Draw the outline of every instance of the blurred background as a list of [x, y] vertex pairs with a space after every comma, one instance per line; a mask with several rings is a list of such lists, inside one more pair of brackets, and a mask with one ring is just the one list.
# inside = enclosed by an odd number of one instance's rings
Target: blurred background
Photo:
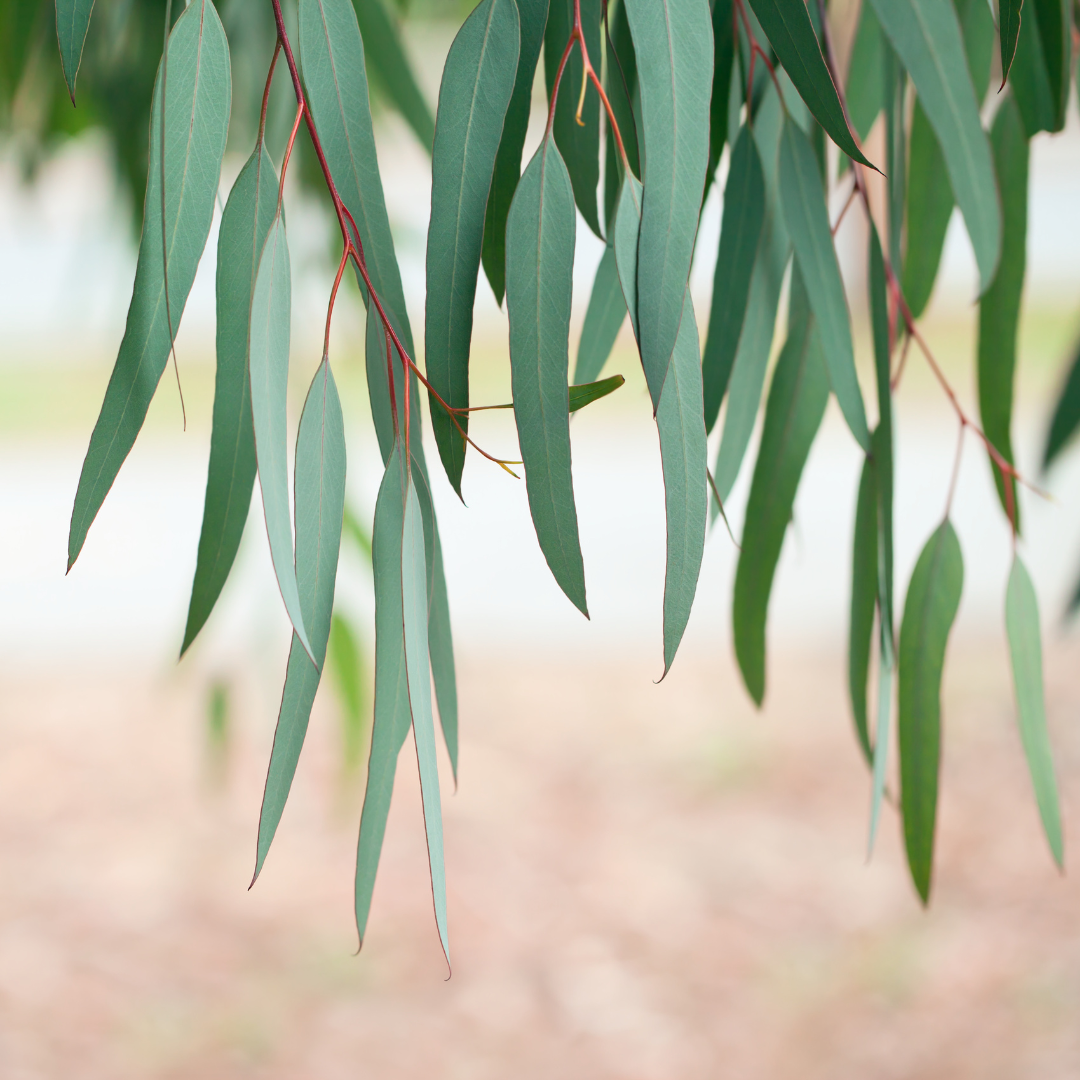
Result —
[[[176, 343], [187, 430], [173, 373], [167, 370], [143, 431], [70, 574], [64, 576], [67, 524], [82, 458], [122, 332], [135, 265], [141, 157], [96, 129], [92, 111], [45, 139], [60, 71], [53, 40], [40, 41], [0, 139], [0, 889], [0, 1077], [47, 1077], [753, 1077], [1074, 1077], [1080, 1069], [1080, 887], [1055, 871], [1042, 836], [1017, 732], [1002, 618], [1011, 544], [983, 452], [969, 437], [953, 513], [966, 561], [964, 596], [945, 675], [943, 788], [933, 906], [923, 912], [907, 879], [896, 815], [888, 806], [872, 862], [865, 857], [870, 780], [856, 746], [845, 689], [851, 534], [861, 456], [833, 403], [810, 457], [772, 595], [766, 705], [752, 709], [731, 654], [730, 593], [738, 550], [721, 525], [709, 535], [698, 596], [678, 661], [662, 685], [663, 494], [656, 431], [627, 328], [604, 372], [625, 374], [626, 386], [574, 418], [574, 468], [592, 622], [583, 621], [551, 580], [532, 531], [523, 485], [472, 454], [461, 502], [436, 478], [462, 699], [460, 789], [443, 773], [453, 977], [448, 980], [432, 918], [415, 758], [404, 748], [365, 950], [355, 957], [351, 880], [365, 769], [348, 747], [367, 744], [372, 646], [370, 575], [358, 548], [345, 544], [338, 596], [359, 656], [359, 714], [333, 685], [323, 685], [287, 811], [258, 886], [249, 893], [258, 812], [290, 637], [256, 509], [219, 608], [182, 664], [176, 664], [201, 523], [213, 393], [215, 223]], [[1015, 440], [1021, 471], [1047, 488], [1046, 499], [1024, 492], [1024, 550], [1043, 608], [1049, 718], [1069, 843], [1080, 828], [1080, 683], [1077, 640], [1061, 620], [1080, 568], [1080, 454], [1037, 477], [1048, 414], [1080, 324], [1079, 118], [1062, 134], [1033, 141], [1026, 306], [1021, 332]], [[913, 353], [898, 394], [897, 589], [944, 508], [958, 424], [921, 358]], [[430, 159], [375, 86], [373, 104], [384, 186], [414, 327], [421, 327]], [[318, 358], [335, 239], [320, 199], [291, 179], [286, 193], [294, 267], [293, 424]], [[336, 308], [331, 355], [346, 411], [350, 503], [368, 524], [381, 472], [363, 381], [363, 309], [353, 285]], [[963, 224], [955, 216], [925, 333], [965, 405], [974, 415], [975, 271]], [[481, 274], [472, 359], [476, 403], [510, 400], [505, 319]], [[433, 109], [443, 58], [463, 12], [448, 4], [415, 10], [404, 23], [405, 45]], [[864, 376], [871, 378], [861, 262], [866, 233], [855, 208], [839, 231]], [[721, 211], [716, 185], [706, 206], [691, 288], [704, 324]], [[572, 353], [602, 247], [579, 220]], [[515, 457], [513, 417], [490, 412], [474, 423], [484, 449]], [[252, 129], [234, 118], [221, 199], [251, 147]], [[234, 42], [234, 96], [258, 94], [266, 62], [243, 66]], [[271, 119], [275, 158], [293, 109], [279, 79]], [[753, 450], [727, 508], [738, 537]], [[544, 84], [537, 80], [527, 157], [540, 138]], [[230, 35], [248, 4], [221, 4]]]

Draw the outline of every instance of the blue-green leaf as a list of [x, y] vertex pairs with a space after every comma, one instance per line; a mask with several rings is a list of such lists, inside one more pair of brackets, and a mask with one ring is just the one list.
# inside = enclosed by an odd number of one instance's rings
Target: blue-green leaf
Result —
[[853, 543], [848, 659], [848, 687], [859, 744], [868, 763], [873, 759], [868, 720], [868, 704], [867, 700], [874, 617], [877, 604], [878, 572], [877, 486], [873, 458], [868, 455], [864, 461], [857, 498]]
[[261, 141], [237, 178], [223, 212], [219, 232], [217, 267], [217, 361], [212, 435], [204, 509], [195, 574], [181, 654], [185, 652], [209, 617], [232, 567], [247, 520], [257, 466], [247, 365], [252, 293], [259, 259], [276, 210], [277, 194], [276, 173]]
[[596, 380], [611, 352], [627, 312], [626, 304], [622, 294], [613, 242], [605, 248], [598, 266], [581, 334], [574, 374], [574, 383], [587, 383]]
[[766, 207], [765, 177], [752, 129], [744, 124], [735, 141], [724, 195], [722, 223], [714, 279], [709, 323], [702, 361], [705, 421], [707, 430], [711, 431], [729, 382], [746, 316], [753, 272], [765, 219]]
[[879, 576], [878, 599], [883, 647], [892, 662], [895, 651], [894, 608], [894, 537], [893, 516], [894, 461], [889, 318], [883, 253], [876, 227], [872, 224], [868, 257], [869, 271], [869, 295], [879, 419], [872, 438], [872, 454], [874, 461], [877, 495], [877, 518], [879, 538], [878, 572]]
[[514, 410], [531, 514], [542, 551], [555, 578], [570, 600], [587, 616], [584, 574], [572, 480], [567, 378], [575, 225], [573, 193], [568, 173], [552, 136], [546, 136], [520, 180], [508, 218], [506, 237], [507, 275], [507, 306], [510, 328], [510, 353]]
[[1006, 627], [1009, 641], [1021, 736], [1045, 833], [1054, 858], [1059, 868], [1063, 868], [1063, 848], [1061, 818], [1046, 717], [1043, 683], [1041, 638], [1037, 597], [1029, 575], [1019, 556], [1015, 556], [1008, 583], [1006, 598]]
[[704, 202], [714, 178], [725, 144], [736, 128], [734, 124], [729, 131], [729, 114], [731, 110], [731, 91], [735, 57], [735, 14], [733, 0], [714, 0], [712, 7], [712, 21], [714, 45], [713, 81], [710, 103], [710, 149], [703, 198]]
[[1001, 214], [988, 139], [982, 127], [969, 68], [952, 60], [962, 55], [963, 45], [958, 17], [950, 0], [871, 0], [882, 26], [914, 82], [925, 112], [942, 148], [952, 188], [972, 240], [983, 290], [992, 282], [1001, 255]]
[[789, 120], [784, 125], [780, 155], [780, 185], [787, 227], [816, 322], [833, 390], [850, 429], [864, 450], [869, 451], [870, 440], [864, 407], [855, 369], [853, 345], [845, 295], [833, 241], [818, 160], [809, 141], [798, 126]]
[[[615, 4], [614, 15], [610, 16], [611, 2], [608, 7], [610, 23], [605, 80], [606, 90], [631, 168], [637, 178], [641, 179], [638, 120], [635, 116], [634, 100], [637, 87], [637, 70], [636, 59], [625, 6], [621, 1]], [[610, 244], [621, 186], [623, 169], [612, 127], [607, 123], [604, 188], [605, 196], [605, 222]], [[720, 7], [728, 0], [720, 0]]]
[[637, 274], [643, 191], [642, 186], [632, 174], [624, 178], [615, 213], [613, 246], [617, 272], [624, 300], [634, 334], [640, 345], [637, 299], [638, 278]]
[[[75, 102], [75, 83], [82, 56], [86, 36], [95, 0], [56, 0], [56, 25], [58, 42], [64, 76], [73, 106]], [[19, 0], [28, 4], [30, 0]]]
[[568, 402], [569, 412], [574, 412], [610, 394], [624, 384], [625, 380], [622, 375], [617, 374], [602, 380], [573, 385], [569, 387]]
[[1080, 347], [1078, 347], [1063, 386], [1053, 414], [1043, 454], [1042, 467], [1045, 472], [1068, 444], [1080, 426]]
[[295, 458], [296, 576], [302, 612], [314, 653], [314, 664], [295, 633], [292, 639], [286, 677], [260, 815], [255, 876], [259, 874], [281, 818], [297, 766], [326, 655], [330, 632], [344, 508], [346, 461], [343, 420], [339, 398], [328, 361], [324, 357], [311, 384], [300, 421]]
[[[167, 360], [210, 228], [225, 145], [231, 104], [231, 85], [228, 44], [211, 0], [195, 0], [179, 17], [169, 38], [167, 100], [165, 106], [164, 168], [161, 159], [161, 70], [159, 66], [152, 105], [149, 161], [143, 228], [132, 298], [123, 339], [83, 466], [71, 519], [68, 548], [68, 569], [75, 563], [93, 521], [138, 434]], [[168, 301], [165, 294], [165, 258], [168, 262]]]
[[851, 54], [845, 95], [852, 127], [859, 140], [865, 140], [884, 104], [884, 41], [880, 25], [871, 4], [867, 2], [861, 5], [859, 22]]
[[[481, 255], [488, 193], [517, 65], [519, 28], [516, 0], [482, 0], [459, 30], [446, 59], [440, 93], [432, 163], [431, 211], [427, 237], [425, 343], [425, 364], [434, 392], [453, 408], [469, 407], [469, 359], [475, 295]], [[430, 405], [432, 427], [443, 464], [453, 489], [460, 495], [466, 444], [453, 420], [432, 395]], [[467, 431], [467, 412], [457, 421]]]
[[624, 0], [635, 49], [641, 101], [645, 174], [638, 256], [637, 305], [640, 353], [655, 412], [678, 334], [695, 241], [709, 150], [709, 96], [713, 59], [712, 27], [708, 0]]
[[482, 256], [484, 271], [500, 306], [505, 293], [505, 231], [508, 212], [520, 175], [521, 159], [529, 120], [533, 82], [543, 40], [548, 11], [548, 0], [517, 0], [520, 26], [520, 45], [515, 83], [504, 121], [502, 135], [491, 181], [486, 210]]
[[947, 518], [928, 540], [916, 564], [907, 593], [900, 634], [899, 655], [899, 711], [898, 728], [900, 759], [901, 805], [908, 862], [914, 884], [924, 903], [928, 901], [931, 883], [941, 747], [941, 684], [947, 640], [959, 606], [963, 582], [963, 562], [959, 543], [951, 524]]

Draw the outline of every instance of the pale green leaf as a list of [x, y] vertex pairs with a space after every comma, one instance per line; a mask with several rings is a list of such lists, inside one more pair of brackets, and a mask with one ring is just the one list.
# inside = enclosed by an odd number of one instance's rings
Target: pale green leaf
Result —
[[622, 293], [613, 243], [606, 246], [597, 269], [590, 299], [582, 329], [574, 373], [574, 383], [587, 383], [596, 379], [610, 355], [619, 331], [628, 311]]

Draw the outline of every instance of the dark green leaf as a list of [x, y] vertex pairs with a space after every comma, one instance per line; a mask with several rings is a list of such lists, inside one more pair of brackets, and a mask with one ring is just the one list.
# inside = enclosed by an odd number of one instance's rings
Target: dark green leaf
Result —
[[754, 266], [765, 219], [766, 201], [765, 178], [752, 129], [744, 125], [735, 141], [723, 201], [723, 215], [717, 259], [715, 267], [710, 317], [703, 357], [704, 413], [707, 430], [711, 432], [730, 379], [746, 315]]
[[[436, 393], [453, 408], [469, 407], [469, 358], [476, 286], [481, 256], [488, 192], [517, 66], [519, 27], [515, 0], [482, 0], [462, 26], [447, 56], [439, 99], [432, 164], [431, 212], [427, 238], [426, 281], [425, 360], [427, 375]], [[460, 496], [466, 444], [453, 420], [431, 397], [431, 423], [441, 458], [452, 487]], [[458, 422], [467, 431], [468, 415], [463, 414]]]
[[931, 880], [938, 791], [941, 740], [940, 711], [941, 682], [947, 641], [959, 605], [963, 582], [963, 558], [952, 524], [946, 519], [928, 540], [915, 566], [906, 598], [899, 643], [899, 733], [901, 805], [908, 862], [914, 884], [924, 903], [928, 902]]
[[[1000, 107], [994, 121], [991, 138], [1003, 211], [1003, 238], [1001, 263], [993, 283], [981, 298], [979, 312], [978, 379], [980, 413], [984, 433], [1002, 457], [1011, 464], [1014, 460], [1011, 439], [1014, 379], [1018, 330], [1026, 262], [1028, 179], [1028, 145], [1019, 111], [1010, 93]], [[1020, 522], [1015, 478], [1008, 478], [1008, 491], [1000, 470], [991, 459], [991, 469], [1002, 505], [1018, 531]]]
[[1021, 22], [1021, 11], [1024, 0], [999, 0], [998, 13], [1002, 82], [1003, 86], [1008, 78], [1015, 54]]
[[290, 790], [305, 736], [325, 657], [331, 625], [345, 495], [346, 459], [343, 421], [337, 389], [327, 360], [323, 359], [312, 382], [302, 414], [297, 438], [295, 477], [296, 550], [295, 573], [304, 623], [310, 636], [315, 663], [294, 632], [292, 640], [285, 683], [260, 814], [255, 879], [259, 874], [277, 829]]
[[703, 198], [703, 203], [713, 181], [724, 146], [731, 133], [728, 128], [732, 79], [735, 55], [735, 16], [733, 0], [714, 0], [712, 14], [714, 52], [712, 92], [710, 102], [710, 149]]
[[884, 258], [876, 228], [872, 223], [869, 256], [869, 293], [875, 364], [879, 421], [872, 438], [872, 455], [874, 460], [877, 494], [877, 518], [879, 534], [878, 570], [879, 574], [878, 599], [884, 652], [890, 664], [895, 653], [894, 606], [894, 538], [893, 515], [894, 467], [889, 326]]
[[[84, 543], [87, 532], [137, 436], [167, 360], [209, 231], [225, 146], [231, 97], [228, 45], [217, 14], [209, 0], [196, 0], [179, 17], [169, 38], [168, 89], [164, 170], [161, 161], [161, 70], [159, 66], [152, 107], [149, 168], [143, 229], [133, 293], [124, 336], [82, 469], [72, 515], [68, 547], [68, 569], [74, 564]], [[165, 257], [168, 261], [168, 305], [165, 298]], [[161, 186], [163, 173], [165, 181], [164, 201]]]
[[871, 3], [866, 2], [861, 5], [860, 17], [849, 65], [846, 93], [846, 97], [852, 128], [860, 141], [866, 138], [884, 103], [884, 41], [881, 28]]
[[1067, 445], [1080, 425], [1080, 347], [1078, 347], [1054, 411], [1043, 455], [1042, 467], [1045, 471]]
[[186, 651], [207, 620], [226, 581], [238, 549], [250, 507], [252, 490], [257, 469], [247, 366], [252, 295], [258, 263], [276, 209], [277, 195], [276, 173], [261, 141], [235, 182], [222, 216], [219, 232], [217, 267], [217, 361], [212, 434], [203, 520], [194, 579], [181, 655]]
[[584, 575], [572, 481], [567, 378], [575, 224], [573, 194], [570, 179], [557, 146], [550, 135], [546, 137], [521, 178], [507, 221], [507, 305], [510, 327], [510, 353], [514, 409], [531, 513], [539, 542], [554, 577], [569, 599], [587, 616]]
[[828, 67], [822, 53], [806, 4], [792, 0], [751, 0], [754, 11], [785, 70], [813, 115], [840, 149], [853, 159], [874, 168], [858, 147], [851, 131]]
[[1030, 5], [1026, 17], [1021, 17], [1014, 61], [1009, 80], [1024, 122], [1025, 130], [1029, 138], [1041, 131], [1054, 131], [1056, 119], [1055, 103], [1038, 21]]
[[700, 349], [696, 319], [688, 290], [678, 337], [656, 415], [661, 451], [664, 482], [667, 545], [663, 623], [665, 675], [670, 668], [686, 627], [698, 583], [707, 523], [707, 443], [703, 420]]
[[75, 103], [75, 83], [82, 56], [86, 36], [95, 0], [56, 0], [56, 25], [59, 48], [64, 76], [73, 106]]
[[491, 181], [486, 210], [482, 257], [485, 272], [497, 301], [501, 305], [505, 291], [505, 232], [507, 215], [519, 179], [522, 153], [529, 120], [533, 83], [547, 20], [548, 0], [517, 0], [520, 25], [520, 45], [515, 83], [504, 121], [502, 135]]
[[[578, 124], [576, 116], [584, 68], [579, 45], [575, 45], [566, 64], [559, 88], [553, 130], [555, 142], [559, 149], [570, 177], [576, 202], [586, 222], [595, 234], [602, 237], [598, 216], [597, 193], [599, 180], [600, 126], [600, 102], [594, 88], [587, 89], [581, 115], [582, 123]], [[550, 0], [544, 40], [545, 75], [549, 102], [551, 97], [559, 65], [573, 26], [574, 0]], [[582, 21], [590, 60], [598, 70], [601, 54], [601, 0], [580, 0]]]
[[1053, 131], [1060, 131], [1064, 126], [1070, 76], [1070, 65], [1072, 54], [1072, 24], [1070, 0], [1033, 0], [1046, 68], [1054, 114]]
[[403, 45], [398, 27], [381, 0], [352, 0], [364, 46], [365, 61], [378, 76], [390, 99], [411, 128], [425, 149], [431, 152], [435, 126], [429, 107], [417, 83]]
[[[792, 301], [796, 311], [787, 340], [781, 352], [769, 392], [762, 439], [748, 501], [733, 596], [733, 621], [735, 653], [748, 691], [759, 706], [763, 701], [766, 683], [766, 619], [772, 585], [800, 479], [811, 445], [823, 418], [829, 395], [829, 381], [815, 319], [806, 312], [806, 302]], [[793, 293], [802, 286], [793, 284]]]
[[860, 746], [869, 764], [873, 757], [869, 735], [867, 697], [870, 661], [878, 583], [878, 546], [877, 491], [874, 462], [870, 455], [864, 461], [858, 493], [854, 528], [848, 659], [848, 685], [855, 724]]
[[359, 635], [347, 618], [335, 609], [332, 618], [327, 650], [326, 664], [338, 696], [342, 719], [344, 766], [349, 773], [355, 771], [362, 761], [365, 728], [366, 680], [365, 661]]
[[626, 379], [621, 375], [617, 374], [603, 380], [570, 386], [568, 399], [569, 411], [574, 412], [610, 394], [623, 385]]
[[789, 120], [784, 124], [780, 154], [780, 187], [784, 205], [785, 219], [801, 274], [815, 318], [833, 390], [850, 429], [864, 450], [869, 451], [870, 441], [865, 412], [855, 369], [853, 345], [844, 288], [833, 242], [819, 165], [810, 142], [796, 124]]
[[694, 246], [709, 151], [709, 100], [702, 88], [711, 84], [713, 44], [708, 0], [624, 0], [636, 53], [644, 138], [643, 155], [646, 166], [638, 256], [637, 307], [640, 353], [655, 412], [678, 334]]
[[[617, 2], [610, 23], [610, 42], [607, 50], [606, 91], [614, 113], [632, 171], [640, 180], [641, 174], [638, 125], [633, 103], [637, 86], [637, 72], [636, 59], [624, 2]], [[610, 244], [622, 177], [622, 166], [612, 128], [609, 123], [606, 128], [605, 191], [605, 220]]]
[[963, 46], [959, 21], [951, 0], [871, 0], [882, 26], [914, 82], [926, 114], [942, 148], [954, 195], [963, 215], [974, 248], [983, 290], [992, 282], [1001, 255], [1001, 216], [988, 141], [982, 127], [969, 68], [948, 59], [960, 56]]
[[596, 379], [609, 357], [627, 312], [626, 304], [622, 294], [613, 244], [609, 244], [605, 249], [598, 266], [581, 334], [574, 374], [574, 383], [586, 383]]
[[1046, 837], [1057, 865], [1063, 869], [1063, 847], [1060, 811], [1046, 717], [1043, 684], [1041, 637], [1037, 599], [1029, 574], [1019, 557], [1015, 555], [1008, 583], [1006, 598], [1006, 625], [1010, 648], [1020, 732]]
[[868, 860], [872, 854], [885, 790], [890, 737], [890, 722], [892, 703], [893, 669], [894, 659], [883, 650], [879, 666], [878, 689], [878, 713], [873, 756], [873, 769], [870, 822], [868, 833]]

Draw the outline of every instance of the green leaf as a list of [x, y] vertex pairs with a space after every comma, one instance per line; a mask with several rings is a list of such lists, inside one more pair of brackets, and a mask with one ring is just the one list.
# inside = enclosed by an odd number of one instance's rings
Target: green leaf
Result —
[[[56, 0], [56, 27], [59, 48], [64, 76], [73, 106], [75, 103], [75, 84], [81, 61], [85, 40], [95, 0]], [[22, 4], [28, 0], [20, 0]]]
[[893, 516], [894, 460], [890, 357], [889, 320], [883, 252], [875, 225], [871, 224], [871, 232], [869, 256], [869, 298], [875, 362], [879, 421], [871, 439], [877, 489], [878, 557], [878, 603], [884, 651], [890, 664], [895, 653], [894, 606], [894, 535]]
[[874, 168], [858, 147], [850, 129], [828, 67], [822, 53], [806, 4], [792, 0], [751, 0], [751, 5], [786, 72], [813, 115], [840, 149], [854, 160]]
[[1042, 468], [1046, 471], [1072, 438], [1080, 424], [1080, 347], [1078, 347], [1058, 400], [1051, 422], [1043, 455]]
[[[231, 101], [231, 87], [228, 46], [217, 14], [209, 0], [195, 0], [178, 18], [169, 39], [164, 170], [161, 159], [161, 70], [159, 66], [152, 106], [149, 166], [142, 237], [125, 333], [84, 462], [72, 514], [68, 547], [68, 570], [73, 565], [82, 548], [87, 533], [138, 434], [167, 360], [210, 228], [225, 145]], [[168, 259], [168, 300], [166, 304], [164, 264]], [[164, 201], [161, 186], [163, 173], [165, 181]]]
[[[554, 138], [568, 171], [576, 203], [589, 227], [597, 236], [602, 237], [598, 216], [597, 193], [599, 180], [600, 126], [600, 102], [594, 88], [587, 89], [581, 114], [582, 124], [577, 124], [576, 115], [584, 69], [579, 45], [575, 45], [566, 64], [559, 89], [553, 128]], [[545, 73], [548, 96], [550, 102], [559, 65], [573, 26], [574, 0], [550, 0], [544, 40]], [[598, 70], [601, 54], [601, 0], [580, 0], [582, 21], [590, 60]]]
[[521, 178], [507, 221], [507, 306], [510, 328], [510, 355], [514, 408], [530, 509], [540, 546], [555, 579], [571, 601], [587, 616], [584, 575], [572, 481], [567, 378], [575, 224], [573, 194], [569, 176], [553, 137], [547, 135]]
[[313, 652], [311, 657], [295, 632], [292, 639], [286, 677], [260, 815], [254, 882], [259, 874], [279, 824], [292, 783], [324, 663], [331, 626], [345, 496], [346, 460], [343, 419], [337, 390], [328, 362], [324, 357], [311, 384], [301, 418], [297, 440], [295, 478], [296, 547], [295, 573], [304, 624], [308, 629]]
[[916, 564], [907, 593], [900, 634], [899, 655], [899, 710], [898, 725], [900, 760], [901, 805], [908, 862], [914, 884], [925, 905], [928, 901], [931, 882], [941, 749], [940, 702], [942, 676], [947, 640], [959, 606], [963, 582], [963, 558], [952, 524], [946, 519], [928, 540]]
[[[518, 57], [518, 16], [515, 0], [483, 0], [466, 20], [454, 40], [446, 60], [440, 92], [432, 162], [431, 211], [427, 237], [425, 341], [425, 369], [435, 392], [454, 409], [469, 407], [469, 359], [475, 295], [481, 255], [488, 191], [502, 134], [504, 116], [511, 96]], [[453, 420], [431, 396], [431, 425], [449, 482], [460, 497], [466, 444]], [[459, 417], [460, 426], [467, 431], [468, 413]]]
[[402, 606], [404, 621], [404, 646], [409, 699], [419, 772], [435, 915], [444, 954], [449, 964], [442, 817], [431, 698], [428, 644], [428, 612], [423, 521], [415, 488], [407, 476], [402, 545]]
[[653, 165], [646, 169], [638, 253], [637, 307], [640, 353], [655, 413], [677, 337], [694, 247], [709, 152], [709, 99], [701, 90], [711, 83], [713, 56], [712, 27], [708, 0], [624, 0], [636, 53], [643, 128], [643, 159]]
[[678, 338], [656, 414], [664, 476], [667, 548], [663, 612], [663, 624], [665, 676], [670, 669], [687, 624], [699, 579], [707, 522], [707, 444], [703, 418], [700, 349], [697, 324], [688, 289]]
[[[632, 170], [637, 178], [641, 178], [638, 123], [633, 102], [637, 88], [637, 63], [624, 2], [618, 2], [611, 17], [609, 41], [605, 42], [607, 49], [607, 63], [605, 77], [606, 90]], [[605, 219], [610, 243], [621, 186], [623, 168], [612, 129], [609, 123], [606, 127], [606, 151], [604, 185], [605, 193]], [[727, 0], [720, 0], [721, 7]]]
[[882, 26], [914, 82], [925, 112], [942, 148], [953, 191], [971, 237], [983, 290], [992, 282], [1000, 258], [1001, 236], [1001, 216], [988, 141], [982, 128], [971, 75], [966, 65], [950, 62], [949, 57], [960, 57], [963, 44], [957, 14], [950, 0], [871, 0]]
[[867, 452], [870, 447], [869, 431], [854, 364], [854, 353], [845, 294], [833, 242], [819, 165], [810, 142], [799, 128], [790, 120], [784, 124], [780, 153], [780, 187], [784, 205], [785, 219], [801, 274], [815, 318], [834, 393], [855, 439]]
[[598, 266], [581, 334], [574, 374], [574, 383], [589, 383], [599, 375], [611, 352], [628, 309], [622, 294], [613, 243], [606, 246]]
[[533, 84], [548, 15], [548, 0], [517, 0], [520, 25], [520, 45], [515, 83], [503, 124], [502, 135], [491, 180], [486, 209], [482, 255], [484, 269], [497, 301], [501, 305], [505, 292], [505, 231], [508, 212], [520, 175], [521, 160], [529, 119]]
[[623, 385], [625, 381], [623, 375], [617, 374], [602, 380], [573, 385], [569, 386], [568, 403], [569, 411], [574, 412], [610, 394]]
[[1056, 114], [1054, 97], [1037, 17], [1029, 7], [1028, 18], [1021, 18], [1014, 61], [1009, 80], [1024, 122], [1026, 132], [1029, 138], [1041, 131], [1054, 131]]
[[298, 39], [307, 99], [332, 176], [345, 206], [356, 221], [370, 279], [401, 342], [412, 356], [413, 342], [384, 197], [371, 121], [363, 44], [351, 0], [298, 0]]
[[364, 47], [365, 61], [377, 75], [391, 101], [414, 132], [425, 149], [431, 152], [435, 126], [430, 109], [417, 83], [402, 42], [399, 27], [381, 0], [352, 0]]
[[[1011, 439], [1011, 430], [1017, 339], [1026, 264], [1028, 179], [1028, 145], [1019, 111], [1010, 93], [995, 115], [991, 138], [1003, 211], [1003, 238], [1001, 263], [992, 285], [982, 296], [979, 309], [978, 380], [980, 414], [984, 433], [1001, 456], [1011, 464], [1014, 460]], [[991, 470], [1003, 508], [1019, 531], [1020, 520], [1015, 477], [1008, 478], [1009, 493], [1000, 471], [991, 459]]]
[[877, 602], [878, 578], [878, 546], [877, 489], [873, 457], [868, 455], [864, 461], [857, 499], [853, 543], [848, 662], [848, 684], [854, 720], [860, 746], [868, 763], [873, 760], [867, 715], [867, 697], [874, 618]]
[[209, 617], [231, 570], [248, 516], [257, 466], [247, 365], [252, 295], [259, 258], [276, 211], [277, 193], [276, 174], [261, 140], [234, 184], [221, 219], [217, 258], [217, 362], [210, 456], [198, 556], [181, 655], [186, 651]]
[[262, 252], [252, 297], [249, 345], [249, 371], [252, 413], [258, 470], [265, 519], [273, 566], [285, 607], [295, 631], [309, 656], [316, 659], [303, 620], [296, 575], [293, 564], [293, 540], [290, 518], [287, 450], [287, 397], [291, 320], [291, 268], [284, 221], [279, 209], [268, 234]]
[[344, 768], [350, 773], [356, 770], [361, 763], [364, 749], [366, 681], [365, 661], [359, 635], [347, 618], [336, 609], [332, 616], [326, 662], [338, 698], [342, 716]]
[[1036, 593], [1026, 568], [1018, 556], [1014, 556], [1006, 594], [1006, 625], [1009, 642], [1020, 732], [1046, 837], [1057, 865], [1063, 869], [1063, 845], [1061, 819], [1044, 703], [1041, 637]]
[[1054, 114], [1053, 131], [1059, 131], [1064, 127], [1070, 78], [1070, 66], [1072, 54], [1072, 21], [1069, 0], [1033, 0], [1046, 68]]
[[642, 186], [633, 175], [624, 179], [616, 211], [614, 225], [614, 251], [616, 266], [625, 306], [629, 315], [635, 338], [640, 343], [637, 300], [638, 277], [637, 273], [643, 192]]
[[892, 701], [893, 671], [893, 656], [882, 654], [879, 668], [877, 724], [874, 743], [872, 789], [867, 858], [872, 857], [885, 789], [890, 738], [890, 725]]
[[730, 132], [728, 127], [729, 119], [732, 78], [735, 55], [735, 16], [733, 0], [713, 0], [712, 19], [714, 50], [712, 92], [710, 102], [710, 119], [709, 158], [702, 201], [706, 198]]
[[1024, 0], [999, 0], [998, 13], [1002, 84], [1008, 79], [1016, 51], [1018, 36], [1021, 24], [1021, 11]]
[[753, 272], [765, 219], [766, 207], [765, 177], [752, 129], [744, 124], [733, 146], [723, 203], [723, 213], [718, 252], [715, 268], [710, 316], [702, 363], [704, 391], [704, 415], [707, 430], [711, 431], [729, 382], [746, 316]]
[[864, 141], [884, 105], [884, 41], [880, 25], [871, 4], [867, 2], [861, 5], [861, 13], [849, 64], [846, 92], [846, 100], [852, 127], [859, 140]]

